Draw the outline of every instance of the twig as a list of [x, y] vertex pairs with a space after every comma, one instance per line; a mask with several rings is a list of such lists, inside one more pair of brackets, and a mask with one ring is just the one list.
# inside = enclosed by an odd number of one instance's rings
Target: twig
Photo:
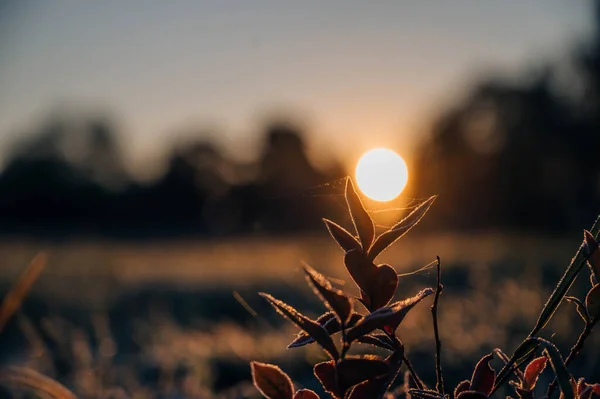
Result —
[[[423, 383], [418, 376], [411, 363], [404, 353], [403, 356], [403, 361], [406, 366], [418, 389], [424, 389]], [[402, 344], [396, 336], [395, 334], [391, 334], [386, 332], [389, 338], [393, 341], [397, 351], [402, 348]]]
[[441, 341], [439, 336], [439, 332], [437, 314], [439, 297], [443, 290], [443, 287], [441, 283], [441, 261], [439, 256], [437, 256], [437, 284], [433, 303], [431, 307], [431, 311], [433, 320], [433, 326], [435, 339], [436, 349], [436, 390], [443, 395], [445, 395], [442, 370], [441, 363]]
[[[593, 320], [587, 323], [586, 324], [584, 329], [571, 349], [568, 356], [565, 360], [565, 365], [568, 366], [572, 361], [580, 352], [583, 347], [585, 341], [588, 336], [596, 323], [597, 319], [593, 319]], [[555, 377], [552, 382], [549, 386], [546, 397], [550, 398], [556, 387], [557, 381]]]
[[421, 390], [424, 389], [423, 383], [422, 382], [416, 373], [410, 362], [408, 358], [407, 358], [405, 354], [403, 357], [403, 361], [405, 364], [414, 381], [417, 388]]

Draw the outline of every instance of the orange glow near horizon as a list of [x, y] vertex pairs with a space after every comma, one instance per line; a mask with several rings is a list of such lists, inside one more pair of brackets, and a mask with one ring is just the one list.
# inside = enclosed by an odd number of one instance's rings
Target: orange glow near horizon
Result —
[[369, 151], [362, 155], [356, 166], [355, 175], [357, 184], [361, 191], [368, 197], [374, 200], [383, 202], [393, 200], [403, 191], [407, 184], [408, 180], [408, 169], [406, 163], [402, 157], [393, 151], [385, 148], [378, 148]]

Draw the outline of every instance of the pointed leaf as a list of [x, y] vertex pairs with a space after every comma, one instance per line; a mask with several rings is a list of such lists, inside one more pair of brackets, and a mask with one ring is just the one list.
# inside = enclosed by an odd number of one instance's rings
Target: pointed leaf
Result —
[[521, 343], [517, 348], [511, 358], [503, 367], [498, 374], [494, 385], [498, 386], [505, 381], [513, 371], [513, 366], [516, 364], [520, 364], [528, 358], [540, 345], [540, 344], [533, 339], [529, 338]]
[[386, 329], [386, 332], [395, 331], [406, 315], [417, 303], [427, 296], [432, 294], [434, 290], [430, 288], [426, 288], [413, 297], [396, 303], [388, 307], [381, 308], [365, 316], [352, 328], [348, 331], [346, 337], [348, 342], [352, 342], [360, 337], [365, 335], [376, 329]]
[[309, 389], [299, 389], [295, 394], [293, 398], [294, 399], [319, 399], [319, 396], [313, 391]]
[[586, 310], [588, 315], [591, 320], [596, 320], [600, 315], [600, 284], [596, 284], [588, 293], [586, 297]]
[[481, 359], [476, 366], [473, 374], [471, 380], [470, 390], [482, 393], [487, 397], [491, 392], [493, 388], [496, 374], [489, 364], [493, 357], [493, 353], [490, 353]]
[[357, 342], [363, 343], [386, 349], [391, 351], [395, 351], [395, 348], [387, 335], [383, 334], [375, 334], [371, 335], [370, 334], [359, 337], [357, 340]]
[[[547, 323], [553, 315], [567, 293], [574, 281], [586, 262], [585, 247], [585, 241], [580, 247], [550, 297], [547, 301], [543, 308], [539, 318], [529, 336], [535, 336]], [[600, 215], [596, 220], [591, 230], [591, 234], [596, 237], [600, 231]]]
[[588, 258], [588, 263], [593, 274], [597, 281], [600, 277], [600, 251], [598, 243], [592, 234], [588, 231], [584, 229], [584, 235], [586, 248], [585, 249], [585, 254]]
[[[316, 322], [325, 328], [327, 332], [331, 335], [337, 333], [341, 331], [341, 326], [338, 320], [333, 312], [327, 312], [319, 317]], [[303, 331], [300, 331], [296, 338], [287, 347], [288, 349], [293, 348], [299, 347], [315, 342], [313, 338], [308, 335]], [[350, 321], [347, 323], [347, 327], [349, 328], [355, 325], [363, 316], [356, 312], [350, 317]]]
[[341, 248], [346, 252], [347, 252], [353, 249], [356, 249], [360, 251], [362, 247], [359, 241], [349, 232], [339, 225], [327, 219], [323, 219], [330, 234]]
[[252, 377], [254, 384], [258, 389], [262, 395], [269, 399], [293, 399], [294, 386], [291, 380], [286, 373], [281, 370], [278, 366], [257, 362], [251, 362]]
[[312, 284], [318, 294], [325, 303], [327, 307], [337, 315], [341, 323], [347, 323], [352, 315], [353, 306], [350, 298], [343, 294], [343, 291], [333, 288], [330, 282], [321, 274], [306, 264], [304, 270], [310, 283]]
[[573, 378], [568, 370], [558, 349], [551, 342], [541, 338], [531, 338], [529, 339], [534, 340], [544, 346], [544, 354], [549, 360], [551, 366], [555, 373], [558, 384], [565, 399], [575, 399], [576, 393], [573, 389], [571, 382]]
[[432, 196], [417, 207], [407, 216], [389, 230], [381, 235], [377, 238], [368, 252], [368, 258], [373, 261], [381, 252], [391, 245], [405, 234], [421, 220], [437, 197], [438, 196]]
[[365, 209], [359, 196], [350, 178], [348, 178], [347, 181], [345, 194], [351, 217], [361, 243], [363, 249], [365, 253], [369, 250], [373, 241], [375, 233], [374, 223]]
[[339, 353], [329, 334], [325, 328], [318, 323], [303, 315], [294, 308], [280, 300], [276, 299], [270, 295], [265, 293], [260, 293], [278, 312], [291, 321], [313, 338], [333, 359], [339, 359]]
[[527, 366], [524, 373], [524, 380], [522, 386], [523, 389], [531, 390], [535, 388], [536, 383], [539, 376], [545, 368], [547, 361], [547, 357], [542, 356], [532, 360]]

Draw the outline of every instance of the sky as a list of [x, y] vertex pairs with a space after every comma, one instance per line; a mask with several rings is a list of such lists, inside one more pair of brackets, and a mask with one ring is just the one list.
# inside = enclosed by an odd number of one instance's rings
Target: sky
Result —
[[442, 105], [451, 102], [475, 80], [490, 73], [510, 74], [528, 68], [541, 59], [557, 57], [591, 28], [590, 3], [584, 0], [426, 1], [297, 1], [253, 0], [192, 1], [116, 0], [90, 1], [0, 0], [0, 149], [17, 136], [33, 130], [57, 107], [105, 111], [116, 120], [131, 167], [142, 172], [152, 170], [173, 140], [191, 129], [210, 127], [214, 136], [233, 155], [246, 159], [256, 153], [256, 134], [270, 114], [289, 111], [311, 131], [310, 146], [318, 153], [349, 157], [373, 147], [388, 146], [411, 147], [422, 132], [424, 124]]

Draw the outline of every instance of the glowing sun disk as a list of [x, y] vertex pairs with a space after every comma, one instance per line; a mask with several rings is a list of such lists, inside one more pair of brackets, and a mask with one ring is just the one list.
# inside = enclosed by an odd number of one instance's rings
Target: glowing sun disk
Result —
[[369, 151], [362, 155], [356, 166], [355, 175], [357, 184], [361, 191], [369, 198], [379, 201], [389, 201], [397, 197], [404, 189], [408, 181], [408, 169], [406, 164], [402, 157], [393, 151], [385, 148], [378, 148]]

